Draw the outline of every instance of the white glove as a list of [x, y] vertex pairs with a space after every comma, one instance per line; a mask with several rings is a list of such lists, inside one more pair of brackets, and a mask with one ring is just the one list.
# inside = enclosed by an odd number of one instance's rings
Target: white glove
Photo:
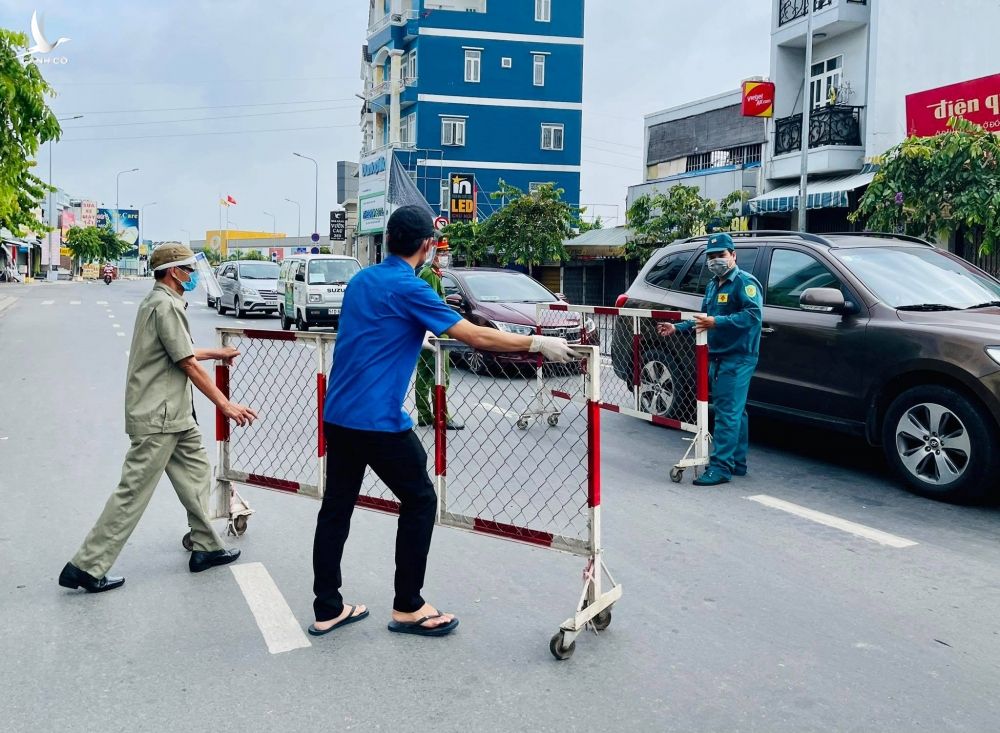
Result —
[[434, 347], [430, 339], [435, 335], [431, 332], [427, 331], [425, 334], [424, 339], [422, 345], [422, 349], [430, 351], [434, 351]]
[[565, 363], [576, 360], [577, 357], [571, 349], [566, 339], [557, 337], [534, 335], [531, 344], [529, 351], [535, 353], [541, 353], [546, 360], [552, 362]]

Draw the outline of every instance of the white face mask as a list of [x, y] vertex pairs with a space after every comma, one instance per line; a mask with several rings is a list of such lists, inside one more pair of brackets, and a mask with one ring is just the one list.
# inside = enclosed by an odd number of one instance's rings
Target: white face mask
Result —
[[436, 243], [432, 243], [431, 247], [428, 250], [426, 257], [424, 261], [424, 266], [428, 266], [432, 265], [434, 261], [437, 254], [437, 247]]
[[727, 259], [723, 258], [715, 258], [717, 259], [712, 259], [707, 262], [707, 267], [712, 274], [717, 277], [722, 277], [730, 271], [731, 267]]
[[450, 267], [451, 263], [451, 259], [450, 255], [446, 254], [441, 254], [438, 258], [439, 267], [446, 269]]

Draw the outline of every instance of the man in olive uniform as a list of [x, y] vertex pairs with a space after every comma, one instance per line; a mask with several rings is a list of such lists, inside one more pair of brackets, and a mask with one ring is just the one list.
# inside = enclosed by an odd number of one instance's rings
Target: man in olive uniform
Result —
[[[418, 415], [418, 426], [425, 427], [433, 425], [433, 398], [435, 383], [435, 356], [433, 350], [423, 349], [418, 362], [415, 381], [416, 403]], [[423, 266], [417, 276], [428, 283], [437, 295], [444, 301], [445, 296], [442, 280], [442, 269], [450, 267], [450, 255], [447, 239], [442, 239], [438, 244], [437, 253], [432, 263]], [[444, 375], [446, 389], [449, 383], [449, 356], [446, 350], [443, 355], [444, 359]], [[447, 416], [447, 430], [463, 430], [464, 426]], [[448, 338], [443, 333], [441, 338]]]
[[693, 482], [697, 486], [712, 486], [731, 481], [732, 475], [743, 476], [747, 474], [748, 418], [745, 408], [751, 379], [757, 365], [762, 321], [762, 297], [760, 283], [750, 274], [737, 267], [733, 241], [727, 233], [710, 235], [706, 249], [707, 267], [714, 276], [708, 284], [702, 306], [706, 315], [674, 325], [669, 323], [658, 325], [658, 332], [665, 337], [687, 330], [707, 331], [710, 361], [710, 378], [715, 415], [712, 453], [708, 470]]
[[78, 552], [64, 568], [59, 578], [60, 586], [100, 593], [122, 586], [125, 578], [106, 575], [138, 522], [165, 470], [188, 515], [194, 549], [188, 563], [192, 573], [236, 561], [240, 551], [224, 549], [208, 520], [206, 505], [213, 477], [194, 412], [192, 383], [224, 413], [240, 426], [252, 424], [257, 415], [253, 410], [230, 401], [217, 388], [197, 361], [217, 359], [229, 363], [240, 353], [234, 349], [194, 349], [185, 312], [183, 293], [193, 291], [198, 280], [193, 251], [182, 245], [165, 245], [155, 249], [150, 262], [156, 284], [138, 308], [129, 357], [125, 398], [126, 428], [131, 444], [124, 462], [120, 482]]

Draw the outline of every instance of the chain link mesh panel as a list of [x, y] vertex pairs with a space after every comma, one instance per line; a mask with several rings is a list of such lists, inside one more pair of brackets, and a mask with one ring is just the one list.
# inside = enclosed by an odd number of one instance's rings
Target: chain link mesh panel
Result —
[[465, 368], [452, 369], [446, 397], [450, 419], [464, 423], [464, 430], [446, 431], [447, 469], [441, 492], [442, 523], [517, 540], [585, 554], [590, 546], [588, 496], [588, 424], [584, 362], [540, 365], [535, 354], [499, 355], [460, 349], [451, 358]]
[[601, 396], [602, 407], [647, 417], [658, 423], [692, 432], [698, 432], [698, 422], [696, 338], [693, 329], [666, 337], [657, 334], [657, 325], [677, 321], [682, 315], [675, 312], [654, 312], [631, 309], [608, 309], [558, 305], [554, 307], [539, 306], [538, 324], [543, 334], [560, 335], [557, 331], [571, 329], [574, 322], [582, 325], [582, 342], [600, 347]]
[[240, 355], [228, 370], [229, 396], [232, 401], [252, 407], [260, 416], [252, 426], [243, 428], [233, 425], [229, 428], [228, 455], [221, 478], [314, 496], [321, 494], [318, 417], [318, 399], [317, 376], [323, 373], [323, 352], [331, 349], [332, 337], [319, 334], [287, 334], [232, 330], [220, 330], [223, 345], [239, 349]]

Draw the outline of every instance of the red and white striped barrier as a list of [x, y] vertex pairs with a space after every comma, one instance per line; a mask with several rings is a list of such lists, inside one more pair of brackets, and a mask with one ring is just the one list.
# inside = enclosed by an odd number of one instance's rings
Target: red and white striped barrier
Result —
[[633, 309], [546, 303], [537, 305], [537, 332], [565, 335], [573, 341], [578, 333], [580, 342], [598, 346], [601, 354], [602, 392], [601, 409], [631, 416], [662, 426], [695, 434], [687, 451], [669, 472], [673, 481], [680, 481], [686, 468], [698, 469], [708, 464], [711, 439], [709, 429], [709, 361], [707, 335], [693, 330], [668, 337], [659, 336], [656, 329], [659, 324], [692, 320], [697, 313], [649, 309]]

